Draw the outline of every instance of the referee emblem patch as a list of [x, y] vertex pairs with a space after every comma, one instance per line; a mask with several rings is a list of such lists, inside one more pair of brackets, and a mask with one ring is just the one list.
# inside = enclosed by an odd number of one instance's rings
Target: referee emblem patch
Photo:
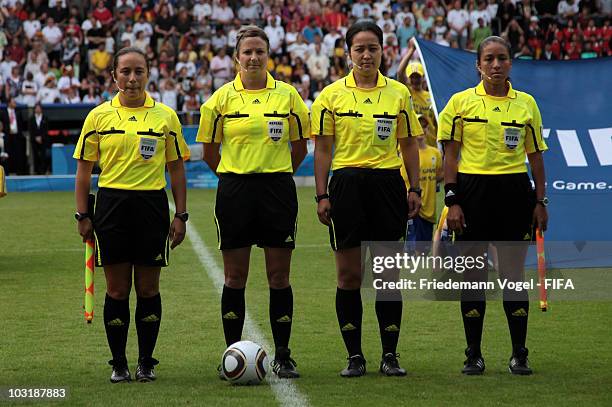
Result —
[[384, 141], [388, 139], [391, 136], [393, 127], [393, 121], [388, 119], [377, 119], [375, 124], [376, 132], [377, 137], [381, 140]]
[[155, 139], [140, 137], [140, 141], [139, 148], [140, 154], [145, 160], [149, 160], [155, 153], [157, 144], [157, 140]]
[[505, 144], [508, 149], [513, 150], [518, 146], [520, 138], [521, 133], [519, 128], [511, 127], [504, 129], [504, 140]]
[[283, 132], [283, 128], [284, 124], [283, 121], [279, 120], [274, 120], [276, 121], [269, 121], [268, 124], [268, 134], [271, 139], [275, 142], [277, 142], [282, 138]]

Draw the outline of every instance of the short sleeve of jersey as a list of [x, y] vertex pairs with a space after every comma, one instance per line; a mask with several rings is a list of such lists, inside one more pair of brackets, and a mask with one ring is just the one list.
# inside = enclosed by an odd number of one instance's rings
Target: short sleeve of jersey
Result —
[[295, 88], [291, 86], [291, 94], [292, 102], [290, 118], [289, 117], [290, 125], [290, 140], [293, 141], [310, 138], [310, 114], [308, 108]]
[[166, 162], [174, 161], [179, 159], [186, 160], [190, 158], [190, 152], [183, 135], [181, 124], [176, 112], [172, 111], [170, 117], [168, 125], [168, 134], [166, 138]]
[[534, 99], [530, 97], [530, 105], [532, 113], [532, 121], [526, 125], [525, 150], [528, 155], [535, 152], [548, 150], [548, 148], [543, 138], [543, 131], [541, 114], [537, 105]]
[[422, 128], [411, 105], [409, 92], [406, 88], [406, 94], [403, 100], [398, 121], [397, 138], [415, 137], [423, 134]]
[[315, 100], [311, 108], [311, 134], [315, 136], [335, 136], [335, 125], [333, 113], [329, 99], [328, 93], [324, 89]]
[[73, 154], [73, 158], [88, 161], [97, 161], [99, 158], [98, 154], [99, 150], [99, 137], [95, 125], [95, 114], [92, 110], [87, 116]]
[[453, 95], [439, 116], [438, 131], [438, 141], [449, 141], [453, 140], [461, 142], [462, 138], [462, 121], [457, 112], [457, 95]]
[[222, 116], [221, 109], [219, 105], [219, 95], [223, 92], [217, 91], [201, 106], [200, 111], [201, 114], [199, 127], [196, 139], [196, 141], [204, 143], [213, 143], [211, 142], [221, 143], [222, 135]]

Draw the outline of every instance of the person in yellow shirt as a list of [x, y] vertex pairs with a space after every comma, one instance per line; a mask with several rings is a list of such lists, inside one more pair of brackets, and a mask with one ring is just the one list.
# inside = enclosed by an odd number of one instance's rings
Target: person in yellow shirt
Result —
[[412, 99], [412, 105], [415, 113], [423, 115], [428, 121], [432, 132], [426, 135], [426, 143], [433, 147], [437, 147], [436, 137], [437, 127], [437, 123], [434, 111], [430, 92], [424, 89], [424, 68], [419, 62], [409, 62], [415, 50], [414, 38], [409, 43], [409, 49], [400, 62], [398, 69], [398, 80], [409, 88]]
[[274, 79], [267, 71], [270, 50], [268, 37], [262, 29], [254, 26], [244, 26], [237, 34], [236, 59], [239, 71], [234, 80], [219, 88], [201, 108], [201, 120], [196, 140], [204, 144], [204, 160], [219, 177], [214, 215], [224, 267], [225, 279], [221, 301], [221, 310], [225, 341], [228, 346], [240, 340], [245, 316], [245, 287], [248, 275], [251, 246], [256, 245], [264, 249], [270, 294], [270, 319], [275, 346], [273, 370], [280, 378], [293, 378], [300, 377], [290, 353], [289, 344], [293, 315], [293, 294], [289, 279], [292, 252], [295, 247], [298, 208], [296, 189], [292, 175], [306, 156], [306, 142], [310, 132], [309, 114], [306, 105], [294, 87]]
[[100, 43], [97, 48], [92, 54], [91, 59], [91, 63], [96, 75], [101, 75], [103, 71], [107, 70], [111, 61], [112, 55], [106, 51], [104, 43]]
[[[412, 248], [418, 253], [428, 253], [432, 238], [434, 225], [436, 218], [436, 191], [437, 183], [443, 181], [443, 165], [441, 153], [436, 147], [431, 147], [425, 143], [426, 134], [429, 134], [429, 122], [424, 116], [419, 114], [417, 117], [425, 135], [417, 137], [419, 152], [420, 175], [419, 184], [422, 190], [421, 197], [422, 205], [418, 215], [413, 219], [409, 219], [407, 228], [406, 243], [407, 247]], [[408, 177], [404, 166], [402, 166], [402, 176], [408, 188], [410, 187]]]
[[[113, 359], [109, 362], [113, 367], [111, 383], [131, 381], [126, 355], [126, 345], [130, 318], [129, 297], [133, 280], [137, 297], [135, 316], [139, 348], [138, 364], [135, 377], [142, 382], [155, 380], [154, 366], [158, 363], [152, 356], [158, 335], [162, 311], [159, 289], [160, 269], [168, 265], [169, 248], [175, 248], [184, 238], [188, 215], [186, 211], [186, 185], [183, 161], [189, 158], [189, 151], [183, 138], [181, 125], [175, 111], [153, 100], [145, 90], [149, 75], [149, 67], [145, 54], [137, 48], [124, 48], [114, 55], [112, 75], [120, 92], [113, 99], [98, 106], [87, 115], [73, 156], [77, 161], [75, 193], [77, 209], [78, 230], [84, 241], [95, 237], [97, 249], [96, 265], [104, 267], [107, 286], [104, 310], [104, 324]], [[88, 197], [93, 166], [97, 160], [101, 170], [98, 183], [97, 201], [94, 213], [88, 213]], [[170, 223], [165, 174], [166, 167], [169, 173], [176, 210], [174, 220]]]
[[[438, 140], [444, 144], [445, 204], [448, 208], [447, 223], [450, 230], [455, 232], [456, 240], [473, 242], [464, 256], [480, 256], [486, 253], [489, 242], [522, 242], [531, 240], [533, 226], [546, 230], [548, 219], [546, 208], [548, 200], [545, 196], [545, 173], [542, 153], [547, 147], [542, 136], [542, 120], [537, 104], [531, 95], [515, 90], [509, 80], [512, 63], [509, 42], [499, 37], [491, 36], [482, 41], [478, 47], [476, 65], [482, 80], [476, 87], [454, 94], [440, 115]], [[504, 306], [510, 331], [512, 347], [509, 369], [513, 374], [528, 375], [532, 373], [528, 363], [526, 341], [529, 301], [527, 291], [504, 289]], [[484, 290], [463, 290], [461, 304], [467, 347], [463, 373], [469, 375], [483, 374], [485, 366], [480, 348], [486, 303]], [[500, 277], [515, 281], [523, 281], [527, 244], [496, 244]], [[487, 276], [486, 270], [473, 268], [462, 273], [467, 281], [484, 281]], [[529, 162], [535, 186], [534, 192], [527, 172], [525, 157]]]
[[[423, 133], [410, 104], [410, 95], [405, 86], [379, 73], [382, 55], [382, 31], [375, 23], [359, 22], [348, 28], [346, 42], [354, 69], [345, 77], [325, 87], [313, 103], [311, 118], [312, 134], [315, 138], [315, 172], [317, 211], [320, 222], [329, 227], [331, 246], [335, 253], [338, 283], [336, 295], [336, 310], [340, 328], [349, 358], [349, 366], [340, 373], [344, 377], [357, 377], [366, 374], [366, 362], [361, 347], [362, 306], [360, 288], [362, 283], [361, 260], [361, 242], [366, 241], [400, 241], [404, 240], [406, 221], [418, 213], [420, 204], [418, 148], [414, 137]], [[398, 290], [377, 290], [376, 308], [383, 350], [380, 372], [388, 376], [403, 376], [407, 372], [399, 366], [396, 350], [401, 326], [402, 296]], [[402, 161], [406, 167], [412, 187], [408, 192], [400, 173]], [[328, 191], [328, 178], [330, 167], [333, 172]], [[399, 144], [403, 160], [396, 151]]]

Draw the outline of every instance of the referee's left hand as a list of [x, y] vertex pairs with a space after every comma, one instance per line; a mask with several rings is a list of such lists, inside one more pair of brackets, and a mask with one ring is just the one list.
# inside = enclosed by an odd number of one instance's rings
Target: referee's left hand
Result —
[[413, 218], [417, 216], [421, 207], [421, 198], [417, 193], [413, 192], [409, 192], [408, 195], [409, 215], [408, 213], [409, 218]]
[[180, 244], [181, 244], [184, 239], [186, 231], [186, 223], [179, 219], [175, 217], [172, 222], [170, 228], [170, 234], [171, 244], [170, 248], [173, 249]]
[[547, 229], [548, 218], [547, 209], [543, 206], [537, 203], [533, 212], [533, 216], [532, 223], [542, 231], [546, 231]]

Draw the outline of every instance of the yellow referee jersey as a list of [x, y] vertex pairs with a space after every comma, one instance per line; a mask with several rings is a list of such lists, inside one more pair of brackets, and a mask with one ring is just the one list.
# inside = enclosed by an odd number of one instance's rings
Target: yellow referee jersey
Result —
[[201, 118], [196, 141], [207, 143], [222, 143], [221, 160], [216, 172], [241, 174], [254, 173], [292, 172], [291, 153], [289, 142], [308, 138], [310, 132], [309, 113], [307, 107], [294, 87], [286, 83], [275, 80], [268, 72], [266, 88], [259, 90], [244, 89], [239, 73], [233, 81], [222, 86], [201, 107]]
[[397, 150], [397, 139], [421, 135], [423, 132], [410, 103], [410, 95], [408, 90], [403, 84], [385, 77], [379, 72], [376, 87], [369, 89], [358, 88], [352, 70], [347, 76], [325, 87], [312, 105], [311, 126], [314, 137], [333, 136], [335, 149], [332, 164], [332, 170], [347, 167], [356, 167], [380, 169], [400, 169], [402, 161]]
[[[418, 115], [420, 114], [424, 116], [428, 122], [431, 129], [434, 129], [434, 134], [437, 128], [436, 125], [436, 120], [432, 105], [430, 92], [423, 90], [416, 90], [409, 88], [410, 93], [412, 98], [412, 105], [414, 112]], [[428, 145], [436, 147], [435, 135], [430, 138], [430, 136], [426, 134], [426, 141]]]
[[467, 89], [453, 95], [439, 117], [438, 141], [456, 140], [462, 143], [458, 172], [472, 174], [505, 174], [526, 172], [525, 155], [535, 152], [548, 150], [542, 136], [542, 119], [536, 103], [532, 96], [526, 93], [514, 90], [511, 85], [506, 97], [496, 97], [487, 95], [482, 82], [476, 87]]
[[[437, 172], [442, 166], [442, 159], [440, 151], [436, 147], [427, 146], [423, 149], [419, 148], [420, 176], [419, 181], [419, 185], [422, 189], [421, 198], [422, 205], [419, 212], [420, 217], [432, 223], [436, 221], [435, 213], [436, 209], [436, 176]], [[401, 170], [401, 174], [408, 188], [410, 188], [410, 186], [405, 167], [402, 165]]]
[[98, 187], [132, 190], [159, 190], [166, 186], [165, 171], [165, 163], [181, 159], [185, 160], [189, 158], [190, 153], [183, 137], [181, 124], [175, 112], [170, 108], [153, 100], [147, 93], [144, 106], [136, 108], [122, 107], [117, 94], [110, 102], [106, 102], [93, 109], [87, 116], [73, 155], [74, 158], [89, 161], [99, 161], [101, 172], [98, 183]]

